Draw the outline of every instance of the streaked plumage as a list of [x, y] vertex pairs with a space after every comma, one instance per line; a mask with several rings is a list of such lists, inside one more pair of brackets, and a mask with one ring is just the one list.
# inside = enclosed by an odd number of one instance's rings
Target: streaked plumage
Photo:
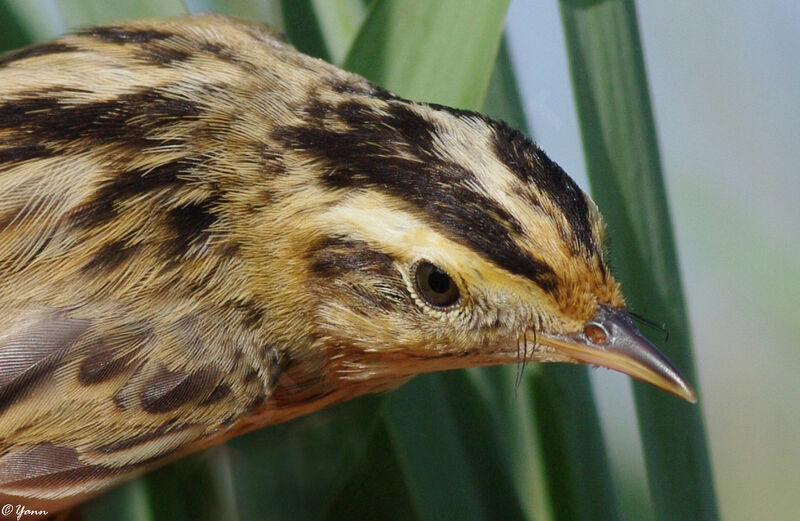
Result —
[[[523, 356], [543, 361], [583, 361], [613, 366], [691, 398], [688, 387], [663, 359], [644, 360], [639, 369], [621, 366], [597, 345], [633, 358], [640, 355], [617, 350], [616, 337], [643, 343], [623, 312], [623, 296], [603, 259], [603, 224], [595, 206], [554, 162], [515, 130], [477, 114], [403, 100], [357, 76], [296, 52], [262, 26], [213, 15], [91, 29], [48, 43], [0, 56], [0, 351], [0, 493], [58, 508], [162, 462], [253, 428], [288, 419], [361, 394], [387, 389], [420, 372], [517, 361], [520, 338], [534, 335], [539, 341]], [[583, 333], [594, 322], [603, 332]]]

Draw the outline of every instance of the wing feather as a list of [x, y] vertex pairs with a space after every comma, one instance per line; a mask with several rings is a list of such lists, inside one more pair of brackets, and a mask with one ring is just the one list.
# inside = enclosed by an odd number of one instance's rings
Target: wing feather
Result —
[[[144, 321], [125, 313], [107, 314], [100, 320], [86, 318], [83, 310], [36, 309], [28, 311], [20, 310], [0, 335], [0, 494], [55, 500], [99, 490], [150, 467], [208, 437], [220, 435], [247, 411], [253, 396], [269, 392], [246, 364], [233, 364], [230, 357], [204, 354], [205, 341], [195, 320], [177, 320], [160, 335]], [[186, 356], [187, 348], [200, 356]]]
[[89, 324], [87, 320], [73, 319], [61, 313], [50, 311], [35, 311], [8, 329], [0, 340], [0, 412], [11, 406], [36, 387], [38, 382], [46, 378], [49, 373], [56, 369], [58, 363], [70, 347], [86, 330]]

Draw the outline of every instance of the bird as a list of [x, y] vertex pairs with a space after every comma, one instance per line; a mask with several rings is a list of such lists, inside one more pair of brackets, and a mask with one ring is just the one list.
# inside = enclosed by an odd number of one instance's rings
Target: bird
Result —
[[420, 373], [528, 361], [582, 363], [615, 369], [694, 402], [697, 396], [684, 377], [636, 328], [606, 258], [604, 223], [596, 205], [554, 161], [516, 129], [477, 113], [403, 99], [359, 76], [298, 52], [266, 25], [219, 15], [197, 15], [184, 18], [135, 21], [84, 29], [58, 39], [0, 55], [0, 355], [0, 499], [54, 513], [162, 464], [257, 428], [281, 422], [366, 394], [390, 390]]

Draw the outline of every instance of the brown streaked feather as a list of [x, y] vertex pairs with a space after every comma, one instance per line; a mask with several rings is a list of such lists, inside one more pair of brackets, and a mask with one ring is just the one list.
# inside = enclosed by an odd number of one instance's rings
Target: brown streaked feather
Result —
[[89, 464], [81, 461], [77, 451], [71, 448], [46, 443], [34, 446], [26, 450], [16, 450], [0, 458], [0, 487], [13, 494], [26, 495], [30, 491], [51, 491], [49, 495], [61, 489], [74, 489], [76, 485], [94, 481], [106, 479], [120, 472], [117, 470]]
[[[248, 377], [255, 370], [247, 362], [227, 363], [209, 352], [196, 328], [198, 319], [178, 319], [160, 335], [144, 322], [122, 313], [116, 319], [106, 314], [101, 321], [75, 317], [89, 310], [84, 307], [82, 311], [44, 310], [17, 313], [0, 342], [0, 474], [0, 490], [14, 494], [54, 499], [114, 483], [206, 436], [218, 434], [233, 419], [247, 412], [247, 403], [269, 391], [261, 378], [268, 382], [272, 377], [255, 369], [258, 379]], [[201, 358], [196, 364], [182, 359], [186, 349], [194, 349]], [[46, 445], [39, 443], [43, 432], [48, 432]], [[167, 363], [179, 364], [176, 369], [168, 369]]]
[[172, 411], [186, 404], [198, 405], [206, 400], [221, 382], [222, 376], [221, 372], [216, 368], [209, 366], [202, 367], [191, 372], [179, 370], [171, 371], [162, 365], [156, 374], [148, 381], [144, 385], [139, 397], [142, 409], [150, 413], [164, 413]]
[[60, 312], [37, 311], [30, 313], [20, 313], [19, 320], [10, 326], [0, 340], [0, 413], [24, 399], [28, 393], [35, 391], [37, 384], [51, 375], [74, 342], [86, 331], [90, 321], [73, 319]]

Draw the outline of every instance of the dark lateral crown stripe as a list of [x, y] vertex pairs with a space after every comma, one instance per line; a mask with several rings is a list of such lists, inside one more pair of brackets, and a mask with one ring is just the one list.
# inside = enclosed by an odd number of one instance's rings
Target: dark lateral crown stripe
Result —
[[598, 246], [593, 235], [587, 201], [582, 191], [564, 171], [543, 152], [518, 131], [501, 122], [489, 121], [494, 130], [494, 142], [496, 155], [505, 163], [509, 170], [527, 184], [532, 184], [556, 205], [564, 215], [571, 228], [573, 241], [568, 235], [564, 237], [573, 249], [573, 253], [577, 253], [575, 246], [583, 247], [589, 255], [595, 254]]
[[[448, 234], [506, 270], [533, 280], [546, 291], [554, 291], [557, 281], [553, 269], [520, 249], [512, 238], [512, 234], [523, 232], [520, 223], [496, 202], [470, 188], [477, 184], [473, 173], [463, 166], [442, 159], [434, 153], [435, 126], [402, 101], [389, 101], [388, 116], [356, 102], [351, 101], [334, 106], [313, 102], [307, 108], [311, 121], [306, 125], [277, 129], [274, 136], [287, 147], [307, 154], [323, 163], [327, 173], [322, 179], [328, 186], [336, 188], [368, 188], [382, 191], [406, 201], [425, 213], [431, 225]], [[320, 122], [336, 118], [348, 126], [346, 131], [325, 128]], [[318, 117], [325, 111], [326, 118]]]

